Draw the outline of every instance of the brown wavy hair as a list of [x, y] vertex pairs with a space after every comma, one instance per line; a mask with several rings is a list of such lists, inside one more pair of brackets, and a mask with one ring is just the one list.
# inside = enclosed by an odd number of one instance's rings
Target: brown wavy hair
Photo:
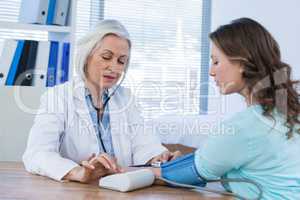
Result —
[[[262, 106], [263, 110], [263, 115], [273, 118], [272, 113], [275, 109], [285, 117], [285, 125], [289, 130], [286, 134], [288, 139], [293, 136], [294, 126], [300, 123], [298, 116], [300, 112], [299, 94], [297, 92], [294, 86], [300, 82], [291, 80], [291, 67], [282, 61], [279, 46], [271, 34], [259, 23], [249, 18], [239, 18], [226, 25], [222, 25], [209, 35], [213, 43], [233, 62], [239, 62], [243, 68], [242, 76], [251, 95], [251, 99], [254, 100]], [[300, 128], [295, 131], [300, 135]]]

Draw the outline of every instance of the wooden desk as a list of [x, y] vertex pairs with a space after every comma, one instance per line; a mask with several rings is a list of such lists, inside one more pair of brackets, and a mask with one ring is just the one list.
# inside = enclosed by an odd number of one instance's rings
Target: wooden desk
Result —
[[97, 183], [91, 184], [83, 184], [72, 182], [63, 183], [57, 182], [45, 177], [30, 174], [24, 170], [24, 167], [22, 163], [14, 162], [0, 162], [0, 199], [3, 200], [77, 200], [95, 200], [112, 199], [119, 200], [117, 199], [151, 200], [225, 200], [233, 199], [232, 198], [216, 195], [218, 194], [200, 193], [183, 189], [177, 189], [161, 186], [154, 186], [147, 188], [127, 193], [122, 193], [104, 189], [98, 187]]

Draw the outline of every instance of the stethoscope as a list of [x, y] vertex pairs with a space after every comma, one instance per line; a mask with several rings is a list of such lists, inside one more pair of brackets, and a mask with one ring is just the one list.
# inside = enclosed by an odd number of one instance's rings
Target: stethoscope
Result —
[[[113, 91], [105, 100], [103, 104], [103, 114], [104, 114], [106, 106], [111, 98], [119, 88], [124, 80], [125, 79], [126, 71], [128, 70], [125, 70], [123, 74], [121, 79]], [[97, 115], [97, 120], [98, 126], [100, 129], [100, 108], [96, 107], [92, 102], [92, 105], [96, 111]], [[104, 153], [107, 153], [107, 151], [104, 144], [103, 140], [101, 136], [101, 130], [100, 132], [99, 139], [101, 144], [102, 150], [103, 148]]]

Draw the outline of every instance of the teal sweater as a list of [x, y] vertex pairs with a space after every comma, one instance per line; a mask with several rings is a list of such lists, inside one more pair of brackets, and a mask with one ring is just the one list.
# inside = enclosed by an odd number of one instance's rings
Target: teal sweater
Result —
[[[200, 175], [207, 179], [214, 179], [222, 177], [229, 178], [247, 178], [255, 181], [263, 186], [263, 199], [268, 200], [286, 199], [291, 200], [296, 200], [300, 199], [300, 135], [296, 133], [291, 139], [287, 139], [286, 134], [288, 130], [284, 125], [284, 120], [278, 112], [273, 113], [275, 121], [263, 116], [261, 106], [257, 105], [253, 105], [226, 121], [211, 134], [203, 147], [196, 151], [195, 156], [195, 161], [196, 167]], [[230, 190], [246, 197], [256, 197], [258, 193], [257, 188], [245, 183], [229, 183], [228, 185], [224, 185], [225, 189]]]

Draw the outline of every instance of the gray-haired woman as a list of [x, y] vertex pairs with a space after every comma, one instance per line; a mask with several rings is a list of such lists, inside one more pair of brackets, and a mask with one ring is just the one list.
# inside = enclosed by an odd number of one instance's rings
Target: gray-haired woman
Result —
[[97, 179], [108, 174], [121, 172], [121, 167], [173, 159], [178, 156], [179, 152], [170, 153], [161, 144], [158, 138], [150, 132], [145, 131], [143, 124], [144, 122], [136, 105], [133, 97], [128, 90], [120, 86], [128, 67], [130, 57], [131, 43], [128, 32], [122, 24], [115, 20], [103, 20], [98, 23], [95, 28], [79, 41], [76, 62], [76, 66], [79, 70], [79, 76], [64, 84], [56, 86], [48, 90], [41, 98], [41, 105], [30, 133], [26, 150], [23, 156], [23, 161], [27, 170], [32, 173], [43, 175], [58, 180], [67, 180], [83, 182], [87, 182]]

